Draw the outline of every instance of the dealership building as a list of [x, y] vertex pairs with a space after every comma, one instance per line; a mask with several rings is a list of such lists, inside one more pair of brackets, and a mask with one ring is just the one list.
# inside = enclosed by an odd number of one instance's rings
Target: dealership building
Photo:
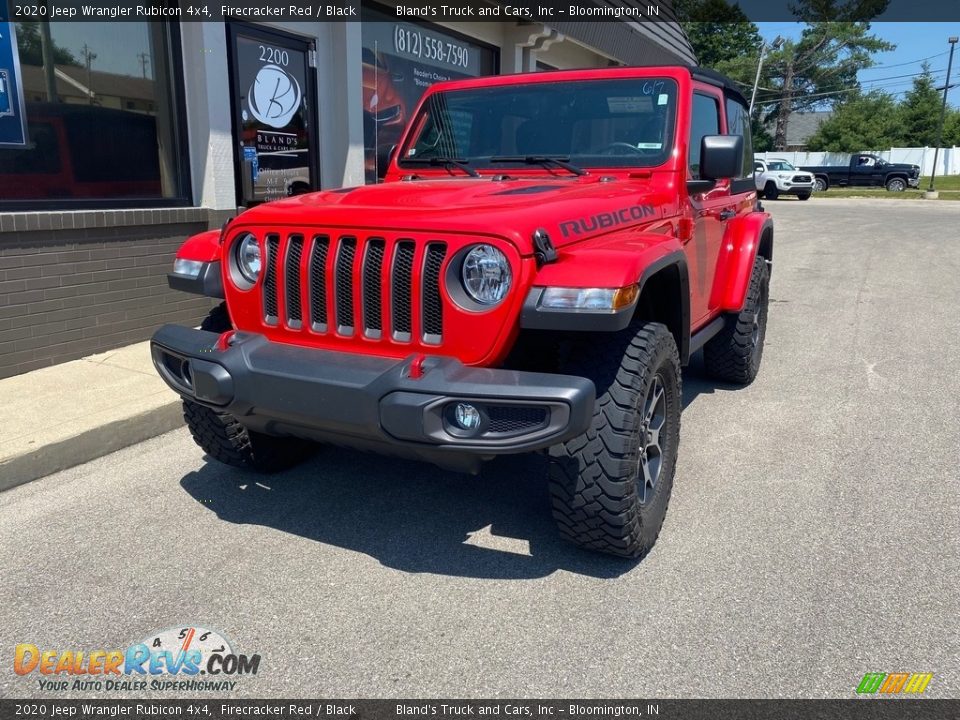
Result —
[[[143, 340], [162, 322], [199, 324], [211, 301], [168, 290], [166, 279], [177, 246], [189, 235], [218, 227], [249, 205], [310, 190], [375, 182], [424, 88], [442, 79], [571, 68], [696, 63], [688, 39], [664, 9], [656, 20], [568, 21], [546, 24], [508, 20], [441, 22], [399, 16], [395, 6], [371, 3], [362, 5], [360, 21], [109, 21], [14, 23], [17, 69], [0, 67], [0, 119], [24, 128], [20, 144], [0, 134], [0, 379]], [[5, 93], [13, 71], [23, 100]], [[641, 2], [596, 0], [597, 5], [647, 6]], [[0, 21], [0, 42], [13, 39]]]

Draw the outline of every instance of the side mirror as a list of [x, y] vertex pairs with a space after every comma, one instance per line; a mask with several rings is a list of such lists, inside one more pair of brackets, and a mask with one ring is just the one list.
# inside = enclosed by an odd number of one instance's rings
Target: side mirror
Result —
[[399, 145], [393, 144], [385, 151], [381, 149], [377, 153], [378, 179], [383, 179], [394, 156]]
[[713, 136], [704, 136], [701, 145], [701, 155], [700, 174], [702, 178], [713, 180], [737, 178], [741, 176], [743, 169], [743, 137], [739, 135], [717, 135]]
[[743, 137], [739, 135], [712, 135], [702, 137], [699, 170], [700, 179], [688, 182], [688, 191], [692, 193], [706, 192], [713, 188], [719, 179], [730, 179], [740, 177], [743, 171]]

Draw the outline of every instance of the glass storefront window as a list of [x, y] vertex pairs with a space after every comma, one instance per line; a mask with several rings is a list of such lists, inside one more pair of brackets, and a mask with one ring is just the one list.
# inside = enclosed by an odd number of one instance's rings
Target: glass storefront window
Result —
[[495, 49], [479, 44], [438, 26], [397, 21], [388, 14], [365, 6], [362, 10], [362, 64], [365, 164], [367, 182], [374, 182], [385, 173], [390, 149], [399, 141], [402, 131], [426, 88], [438, 81], [495, 74], [498, 68], [498, 57]]
[[0, 206], [70, 207], [97, 201], [108, 206], [110, 201], [169, 202], [185, 198], [185, 164], [180, 151], [173, 77], [174, 71], [170, 24], [155, 22], [86, 22], [80, 23], [38, 21], [15, 23], [29, 138], [26, 148], [0, 149]]

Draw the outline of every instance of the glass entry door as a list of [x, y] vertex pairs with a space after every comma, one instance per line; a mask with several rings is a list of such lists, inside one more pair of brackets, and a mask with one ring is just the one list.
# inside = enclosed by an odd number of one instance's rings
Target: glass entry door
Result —
[[311, 60], [314, 54], [312, 44], [299, 37], [242, 23], [228, 23], [232, 108], [238, 205], [249, 206], [319, 189], [316, 86], [315, 68]]

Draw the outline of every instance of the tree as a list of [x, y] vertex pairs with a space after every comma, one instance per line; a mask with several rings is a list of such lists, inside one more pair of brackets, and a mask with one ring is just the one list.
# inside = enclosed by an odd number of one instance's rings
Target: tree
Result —
[[[41, 34], [38, 21], [17, 21], [16, 26], [17, 42], [21, 64], [39, 66], [43, 65]], [[54, 43], [52, 49], [54, 64], [59, 65], [79, 65], [78, 61], [69, 50]]]
[[813, 151], [823, 151], [847, 153], [886, 149], [895, 144], [900, 132], [897, 106], [892, 96], [881, 91], [875, 91], [868, 94], [857, 94], [836, 107], [833, 115], [821, 124], [817, 131], [808, 141], [808, 148]]
[[873, 64], [872, 54], [879, 51], [892, 50], [895, 46], [871, 34], [869, 21], [886, 10], [890, 0], [798, 0], [788, 5], [791, 12], [807, 25], [798, 41], [787, 40], [778, 51], [771, 54], [769, 64], [773, 80], [761, 96], [760, 102], [771, 108], [767, 118], [776, 118], [774, 145], [777, 150], [786, 149], [786, 138], [790, 115], [795, 111], [842, 101], [844, 93], [859, 86], [856, 73]]
[[936, 90], [929, 63], [922, 64], [922, 75], [913, 79], [913, 88], [906, 93], [898, 112], [901, 132], [898, 140], [904, 147], [931, 147], [936, 145], [942, 105], [942, 94]]
[[[730, 4], [725, 0], [677, 0], [674, 4], [681, 25], [688, 37], [700, 65], [722, 72], [740, 84], [748, 98], [754, 82], [760, 50], [763, 41], [756, 25], [748, 19], [739, 6]], [[758, 153], [772, 148], [772, 138], [761, 122], [754, 117], [752, 124], [753, 146]]]
[[771, 54], [769, 64], [773, 89], [763, 94], [761, 101], [772, 106], [771, 115], [776, 118], [774, 145], [777, 150], [786, 150], [786, 138], [790, 116], [793, 112], [824, 104], [841, 102], [844, 94], [852, 88], [858, 88], [857, 72], [873, 65], [872, 56], [875, 52], [894, 49], [893, 45], [871, 34], [869, 22], [810, 22], [803, 31], [798, 41], [787, 40], [779, 50]]
[[688, 37], [700, 65], [717, 70], [740, 82], [747, 88], [752, 88], [762, 39], [756, 25], [748, 19], [739, 6], [728, 4], [727, 0], [677, 0], [674, 4], [681, 25]]
[[944, 124], [943, 147], [956, 147], [960, 146], [960, 110], [952, 109], [948, 109], [947, 116]]

